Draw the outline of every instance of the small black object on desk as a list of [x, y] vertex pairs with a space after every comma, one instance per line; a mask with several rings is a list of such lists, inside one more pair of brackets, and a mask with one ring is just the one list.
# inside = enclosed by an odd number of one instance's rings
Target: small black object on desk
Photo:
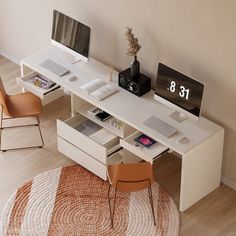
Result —
[[140, 72], [139, 77], [135, 78], [131, 78], [131, 72], [130, 68], [127, 69], [119, 73], [119, 86], [136, 95], [140, 97], [151, 90], [151, 79], [141, 73]]

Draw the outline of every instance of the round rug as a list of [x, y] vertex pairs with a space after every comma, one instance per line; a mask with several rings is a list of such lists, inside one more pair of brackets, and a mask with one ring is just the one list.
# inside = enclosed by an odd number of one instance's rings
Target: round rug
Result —
[[159, 236], [175, 236], [179, 234], [179, 215], [178, 210], [173, 200], [168, 193], [154, 181], [152, 188], [156, 221], [156, 226], [154, 226], [147, 189], [138, 192], [128, 193], [118, 192], [117, 195], [116, 207], [113, 230], [111, 227], [107, 194], [109, 184], [96, 176], [79, 165], [75, 165], [56, 169], [46, 172], [36, 177], [19, 188], [16, 191], [7, 202], [3, 211], [0, 223], [0, 235], [42, 236], [99, 236], [103, 235], [120, 236], [130, 235], [141, 236], [149, 236], [154, 235]]

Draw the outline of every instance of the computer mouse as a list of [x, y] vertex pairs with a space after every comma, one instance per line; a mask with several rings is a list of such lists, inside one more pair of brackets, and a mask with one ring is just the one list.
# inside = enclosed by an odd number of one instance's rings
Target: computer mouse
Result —
[[77, 77], [75, 76], [71, 76], [70, 78], [69, 76], [69, 81], [73, 81], [77, 80]]
[[177, 142], [181, 144], [187, 144], [189, 141], [189, 139], [185, 137], [182, 137], [178, 139]]

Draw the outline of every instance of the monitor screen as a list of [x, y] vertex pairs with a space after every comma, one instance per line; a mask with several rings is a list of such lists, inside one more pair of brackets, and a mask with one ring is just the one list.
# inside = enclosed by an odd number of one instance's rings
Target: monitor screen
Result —
[[52, 36], [52, 40], [56, 41], [58, 43], [87, 58], [88, 58], [89, 51], [90, 33], [90, 28], [87, 26], [61, 13], [55, 10], [53, 12], [53, 19]]
[[202, 100], [204, 85], [201, 83], [163, 64], [159, 62], [157, 77], [155, 90], [155, 94], [165, 100], [188, 112], [195, 116], [199, 117], [200, 115], [201, 102]]

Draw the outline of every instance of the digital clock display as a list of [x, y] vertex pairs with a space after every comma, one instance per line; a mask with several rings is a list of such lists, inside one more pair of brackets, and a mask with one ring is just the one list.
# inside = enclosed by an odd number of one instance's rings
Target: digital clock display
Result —
[[191, 113], [196, 116], [199, 116], [204, 86], [203, 84], [167, 66], [160, 63], [158, 69], [158, 73], [156, 83], [155, 94], [168, 101]]
[[190, 90], [191, 89], [187, 88], [183, 85], [177, 85], [179, 84], [174, 81], [175, 80], [170, 79], [169, 86], [168, 85], [167, 90], [171, 92], [172, 93], [174, 93], [182, 98], [187, 99], [185, 100], [189, 100]]

